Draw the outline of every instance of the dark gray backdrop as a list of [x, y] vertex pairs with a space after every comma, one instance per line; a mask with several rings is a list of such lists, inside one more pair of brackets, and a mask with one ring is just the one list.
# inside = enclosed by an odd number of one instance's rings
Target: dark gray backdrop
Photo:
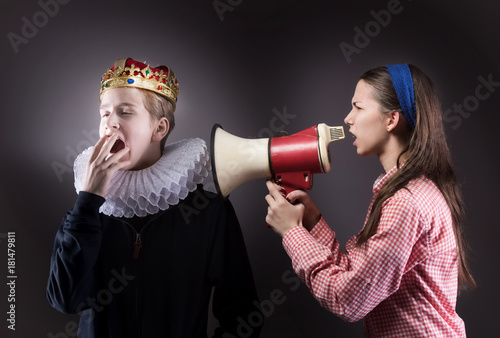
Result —
[[[180, 91], [173, 141], [189, 137], [201, 137], [208, 142], [212, 125], [219, 122], [231, 134], [251, 138], [266, 136], [281, 123], [289, 133], [297, 132], [320, 122], [342, 126], [358, 76], [373, 66], [405, 62], [418, 65], [433, 78], [442, 101], [447, 132], [467, 204], [465, 231], [471, 247], [471, 267], [479, 286], [476, 290], [463, 293], [458, 300], [457, 310], [464, 320], [470, 337], [487, 337], [496, 331], [498, 293], [497, 212], [499, 182], [496, 167], [500, 77], [498, 37], [500, 30], [498, 15], [500, 7], [495, 1], [374, 1], [214, 0], [196, 1], [152, 1], [4, 0], [0, 2], [1, 64], [1, 136], [2, 140], [0, 254], [0, 337], [29, 337], [72, 336], [78, 316], [61, 315], [47, 304], [45, 290], [54, 235], [65, 211], [71, 207], [75, 199], [71, 167], [75, 155], [95, 141], [98, 123], [97, 98], [101, 74], [118, 58], [130, 57], [156, 65], [166, 63], [179, 75]], [[269, 311], [262, 337], [362, 337], [361, 323], [347, 324], [321, 308], [303, 285], [297, 288], [288, 258], [277, 236], [265, 227], [266, 191], [263, 179], [247, 183], [230, 196], [240, 219], [261, 300], [270, 300], [275, 292], [281, 293], [279, 300]], [[331, 145], [333, 168], [330, 173], [316, 176], [312, 195], [342, 243], [361, 229], [371, 194], [372, 183], [382, 170], [376, 158], [359, 158], [349, 138]], [[9, 231], [16, 231], [16, 331], [7, 330], [7, 241], [4, 235]], [[346, 56], [341, 47], [350, 48], [352, 53]]]

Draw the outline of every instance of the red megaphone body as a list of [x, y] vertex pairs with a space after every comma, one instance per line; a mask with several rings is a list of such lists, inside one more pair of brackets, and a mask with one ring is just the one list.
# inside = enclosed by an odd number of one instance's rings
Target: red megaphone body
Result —
[[311, 189], [313, 182], [313, 174], [327, 172], [331, 169], [331, 158], [328, 146], [331, 142], [345, 138], [343, 127], [330, 127], [323, 123], [314, 126], [292, 135], [261, 139], [245, 139], [234, 136], [226, 132], [217, 124], [212, 128], [211, 143], [211, 157], [214, 180], [217, 191], [225, 197], [244, 182], [257, 178], [272, 177], [284, 188], [287, 194], [291, 191], [299, 189]]

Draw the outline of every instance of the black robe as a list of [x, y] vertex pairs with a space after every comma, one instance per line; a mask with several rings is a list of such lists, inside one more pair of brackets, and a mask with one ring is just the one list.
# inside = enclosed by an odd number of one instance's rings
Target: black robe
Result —
[[78, 337], [135, 338], [177, 337], [182, 338], [207, 337], [208, 307], [213, 287], [213, 312], [220, 325], [215, 331], [214, 337], [259, 337], [260, 327], [248, 326], [248, 318], [263, 318], [260, 311], [252, 273], [239, 223], [231, 203], [218, 196], [205, 191], [200, 186], [185, 199], [165, 211], [142, 218], [115, 218], [99, 213], [99, 208], [104, 202], [104, 197], [80, 191], [73, 210], [68, 211], [56, 235], [52, 256], [47, 291], [48, 300], [53, 307], [64, 313], [81, 313]]

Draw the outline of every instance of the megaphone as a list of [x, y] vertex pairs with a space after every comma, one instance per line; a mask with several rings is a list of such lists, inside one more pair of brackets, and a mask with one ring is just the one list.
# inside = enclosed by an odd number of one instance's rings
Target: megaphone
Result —
[[211, 162], [215, 186], [218, 193], [227, 198], [231, 192], [247, 181], [260, 178], [274, 178], [285, 190], [285, 194], [298, 189], [312, 189], [313, 181], [313, 174], [329, 172], [331, 168], [331, 158], [328, 145], [332, 142], [345, 138], [343, 126], [331, 127], [323, 123], [321, 123], [292, 135], [269, 138], [249, 139], [237, 137], [227, 132], [218, 124], [213, 125], [211, 136]]

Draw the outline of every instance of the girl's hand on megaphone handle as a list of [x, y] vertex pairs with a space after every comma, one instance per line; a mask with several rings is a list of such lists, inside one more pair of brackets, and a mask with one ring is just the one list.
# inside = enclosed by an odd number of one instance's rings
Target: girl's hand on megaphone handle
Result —
[[309, 231], [311, 231], [321, 218], [321, 214], [319, 210], [308, 193], [303, 190], [294, 190], [289, 193], [286, 198], [289, 202], [293, 204], [300, 203], [304, 205], [305, 209], [302, 221], [304, 227]]
[[292, 204], [283, 196], [280, 190], [280, 187], [271, 181], [269, 179], [266, 183], [269, 193], [265, 198], [268, 204], [268, 212], [266, 218], [267, 224], [278, 234], [283, 238], [287, 232], [295, 226], [302, 225], [302, 221], [304, 214], [304, 206], [302, 203]]

